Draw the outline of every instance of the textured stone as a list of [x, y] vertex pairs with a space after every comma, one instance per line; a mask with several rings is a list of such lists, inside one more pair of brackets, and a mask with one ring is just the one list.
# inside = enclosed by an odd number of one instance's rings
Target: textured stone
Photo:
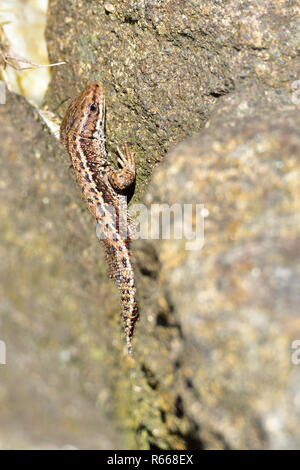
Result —
[[[103, 330], [100, 314], [93, 316], [93, 297], [99, 310], [99, 300], [110, 288], [99, 280], [105, 269], [95, 234], [82, 207], [79, 194], [70, 177], [67, 159], [55, 138], [51, 136], [41, 121], [36, 110], [21, 97], [7, 92], [6, 104], [0, 106], [1, 169], [0, 188], [1, 239], [0, 258], [0, 339], [6, 343], [7, 356], [6, 365], [1, 365], [0, 402], [0, 448], [60, 448], [67, 446], [82, 448], [118, 448], [123, 446], [103, 408], [109, 413], [109, 382], [105, 373], [105, 347], [98, 332]], [[113, 308], [113, 299], [111, 295], [111, 307], [101, 302], [108, 316]]]
[[115, 9], [110, 14], [107, 10], [105, 1], [93, 0], [88, 2], [67, 0], [50, 0], [47, 33], [50, 61], [55, 62], [64, 60], [68, 65], [55, 68], [46, 103], [62, 117], [70, 97], [82, 89], [86, 82], [96, 79], [103, 82], [107, 97], [107, 141], [109, 150], [114, 151], [116, 145], [128, 140], [136, 154], [138, 162], [138, 174], [135, 200], [140, 200], [153, 168], [164, 156], [167, 151], [183, 138], [200, 130], [208, 118], [219, 96], [232, 91], [235, 85], [246, 79], [258, 79], [272, 87], [290, 86], [300, 76], [295, 63], [299, 43], [299, 23], [297, 19], [298, 6], [296, 1], [275, 0], [266, 4], [265, 0], [251, 2], [244, 0], [230, 0], [225, 3], [214, 0], [157, 0], [147, 1], [126, 0], [109, 2]]
[[209, 424], [217, 435], [221, 435], [226, 445], [235, 448], [300, 448], [300, 435], [297, 424], [300, 417], [299, 394], [300, 368], [291, 363], [292, 342], [300, 338], [299, 304], [300, 300], [299, 219], [300, 208], [299, 163], [300, 140], [298, 130], [300, 123], [298, 107], [291, 102], [291, 95], [286, 93], [278, 94], [255, 84], [240, 87], [234, 93], [220, 100], [215, 114], [201, 134], [180, 144], [166, 159], [153, 176], [153, 181], [147, 195], [147, 203], [188, 204], [203, 203], [205, 208], [205, 242], [202, 250], [190, 251], [186, 250], [186, 240], [162, 240], [156, 247], [162, 267], [158, 281], [162, 279], [169, 294], [174, 316], [182, 329], [184, 346], [180, 361], [184, 380], [182, 395], [184, 410], [198, 426], [200, 440], [212, 445], [203, 432]]

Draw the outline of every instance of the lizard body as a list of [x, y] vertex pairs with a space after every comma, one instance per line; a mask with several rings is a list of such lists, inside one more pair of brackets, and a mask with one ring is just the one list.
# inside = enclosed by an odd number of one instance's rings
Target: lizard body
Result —
[[116, 283], [121, 293], [122, 315], [129, 354], [132, 354], [132, 339], [138, 315], [134, 274], [130, 252], [130, 238], [128, 234], [128, 222], [127, 209], [123, 210], [124, 206], [124, 192], [135, 182], [135, 160], [125, 143], [125, 155], [117, 148], [119, 156], [118, 161], [122, 169], [116, 170], [108, 160], [105, 144], [105, 133], [104, 129], [105, 117], [105, 99], [102, 85], [98, 82], [91, 83], [76, 97], [70, 103], [60, 128], [60, 139], [69, 155], [85, 200], [89, 210], [101, 228], [100, 240], [104, 247], [109, 267], [109, 275]]

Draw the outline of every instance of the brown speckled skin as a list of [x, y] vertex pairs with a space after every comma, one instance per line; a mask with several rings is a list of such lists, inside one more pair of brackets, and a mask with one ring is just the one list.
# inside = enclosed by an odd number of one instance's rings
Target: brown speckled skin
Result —
[[[127, 145], [125, 145], [126, 156], [119, 151], [119, 162], [123, 169], [115, 170], [108, 161], [105, 146], [104, 122], [105, 118], [105, 99], [101, 83], [95, 82], [89, 84], [80, 94], [71, 101], [61, 125], [60, 138], [69, 155], [88, 208], [101, 227], [101, 241], [104, 246], [110, 268], [110, 276], [116, 283], [121, 292], [122, 312], [129, 354], [133, 351], [131, 343], [134, 332], [135, 324], [138, 318], [138, 307], [135, 299], [136, 293], [135, 283], [129, 247], [130, 241], [127, 233], [128, 225], [127, 211], [122, 212], [122, 194], [135, 181], [135, 164], [133, 155], [129, 153]], [[113, 209], [114, 214], [108, 210], [108, 204]]]

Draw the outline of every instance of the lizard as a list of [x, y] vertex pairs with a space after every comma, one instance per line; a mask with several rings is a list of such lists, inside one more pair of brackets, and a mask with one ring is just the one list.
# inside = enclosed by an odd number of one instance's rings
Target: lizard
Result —
[[90, 212], [97, 222], [97, 231], [100, 226], [100, 234], [99, 238], [104, 247], [109, 268], [109, 277], [116, 283], [121, 295], [122, 313], [128, 352], [132, 356], [132, 341], [136, 323], [139, 317], [138, 304], [137, 306], [135, 280], [130, 251], [130, 223], [126, 208], [124, 214], [124, 195], [129, 187], [133, 185], [136, 175], [134, 155], [128, 149], [127, 143], [124, 144], [125, 156], [117, 146], [119, 169], [115, 169], [108, 159], [105, 142], [105, 99], [103, 87], [100, 82], [92, 82], [85, 87], [83, 91], [70, 102], [60, 127], [60, 140], [68, 153], [85, 201]]

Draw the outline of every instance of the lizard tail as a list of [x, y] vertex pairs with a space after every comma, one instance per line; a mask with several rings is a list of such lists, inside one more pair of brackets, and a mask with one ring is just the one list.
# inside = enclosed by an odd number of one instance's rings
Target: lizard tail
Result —
[[139, 317], [138, 306], [137, 302], [135, 300], [134, 304], [132, 309], [129, 316], [127, 311], [124, 312], [124, 306], [123, 304], [122, 314], [124, 325], [125, 333], [126, 337], [128, 354], [132, 356], [133, 349], [132, 346], [132, 341], [134, 333], [135, 327], [135, 325]]
[[122, 308], [121, 316], [123, 320], [128, 352], [129, 355], [132, 355], [132, 341], [134, 334], [136, 323], [139, 317], [139, 311], [136, 299], [136, 291], [134, 275], [131, 259], [128, 240], [104, 240], [104, 244], [107, 260], [109, 267], [109, 276], [116, 284], [120, 292]]

